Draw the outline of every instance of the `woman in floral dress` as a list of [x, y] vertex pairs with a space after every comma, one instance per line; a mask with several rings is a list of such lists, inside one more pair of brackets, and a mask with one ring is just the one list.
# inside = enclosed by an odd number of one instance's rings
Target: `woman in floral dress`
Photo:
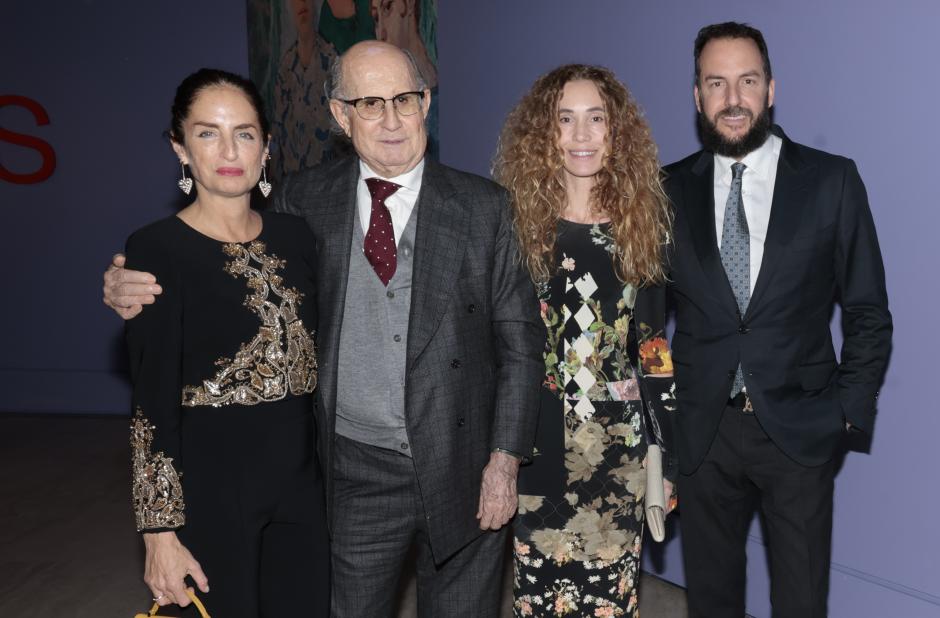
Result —
[[[663, 447], [665, 477], [674, 479], [676, 466], [670, 445], [675, 404], [672, 363], [665, 335], [664, 250], [671, 224], [667, 202], [660, 185], [657, 152], [646, 123], [627, 89], [605, 68], [567, 64], [540, 78], [507, 118], [495, 163], [495, 176], [512, 194], [515, 224], [524, 260], [539, 288], [542, 314], [548, 333], [540, 419], [533, 462], [520, 470], [519, 513], [514, 522], [515, 616], [637, 616], [637, 585], [644, 520], [645, 460], [649, 439]], [[673, 492], [670, 480], [664, 481], [667, 497]]]

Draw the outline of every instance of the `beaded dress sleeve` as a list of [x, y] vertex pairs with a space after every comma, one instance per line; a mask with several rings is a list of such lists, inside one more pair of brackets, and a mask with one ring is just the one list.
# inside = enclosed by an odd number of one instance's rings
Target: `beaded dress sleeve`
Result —
[[133, 417], [131, 427], [133, 503], [138, 531], [155, 532], [177, 529], [185, 524], [185, 508], [181, 481], [182, 457], [180, 445], [182, 330], [182, 275], [174, 265], [170, 243], [150, 226], [133, 234], [126, 243], [127, 268], [153, 273], [164, 291], [137, 316], [126, 323], [126, 336], [133, 389], [132, 402]]

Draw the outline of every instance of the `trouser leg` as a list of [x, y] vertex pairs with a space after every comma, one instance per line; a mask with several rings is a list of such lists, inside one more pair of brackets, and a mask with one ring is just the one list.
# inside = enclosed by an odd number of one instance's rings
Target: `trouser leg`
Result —
[[258, 462], [250, 466], [245, 489], [258, 498], [253, 516], [259, 531], [259, 603], [261, 618], [280, 618], [286, 616], [329, 616], [330, 598], [330, 557], [322, 479], [313, 445], [315, 441], [312, 416], [302, 407], [302, 414], [283, 417], [266, 414], [261, 428], [254, 431], [265, 436], [263, 445], [264, 463]]
[[746, 453], [749, 477], [759, 486], [761, 494], [761, 509], [765, 524], [765, 541], [769, 556], [771, 579], [771, 598], [774, 618], [824, 618], [827, 614], [832, 522], [834, 465], [831, 461], [819, 466], [806, 467], [790, 459], [767, 437], [756, 418], [745, 419]]
[[497, 531], [486, 531], [441, 563], [435, 563], [428, 540], [426, 529], [419, 530], [417, 541], [418, 614], [420, 618], [434, 618], [445, 616], [452, 618], [498, 618], [500, 611], [504, 571], [509, 529], [508, 525]]
[[[210, 589], [209, 593], [196, 592], [211, 615], [236, 618], [258, 618], [258, 599], [259, 529], [246, 527], [246, 523], [239, 509], [218, 509], [212, 504], [214, 500], [231, 500], [230, 496], [215, 496], [204, 487], [201, 492], [192, 492], [187, 511], [188, 523], [178, 534], [184, 545], [189, 549], [207, 577]], [[200, 614], [191, 606], [180, 615], [188, 617]]]
[[289, 616], [327, 617], [330, 611], [330, 566], [329, 545], [324, 527], [307, 524], [274, 522], [268, 525], [262, 534], [260, 597], [262, 618], [279, 618]]
[[682, 532], [683, 554], [690, 618], [741, 618], [745, 613], [746, 539], [757, 496], [757, 488], [746, 475], [741, 449], [743, 414], [738, 410], [729, 408], [724, 411], [716, 436], [700, 467], [692, 475], [680, 475], [678, 493], [681, 504], [679, 513]]
[[414, 539], [419, 501], [416, 491], [416, 478], [412, 460], [393, 452], [336, 436], [333, 452], [333, 525], [332, 554], [333, 576], [332, 615], [338, 618], [385, 618], [394, 614], [399, 581], [408, 551]]

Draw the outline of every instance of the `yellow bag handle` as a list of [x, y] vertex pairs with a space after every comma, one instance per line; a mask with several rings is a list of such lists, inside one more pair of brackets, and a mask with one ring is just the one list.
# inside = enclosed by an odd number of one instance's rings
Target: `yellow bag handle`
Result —
[[[187, 588], [186, 592], [189, 597], [198, 610], [202, 618], [211, 618], [204, 606], [197, 596], [192, 588]], [[169, 618], [161, 616], [156, 612], [159, 610], [159, 604], [155, 602], [151, 608], [148, 614], [139, 613], [133, 618]]]

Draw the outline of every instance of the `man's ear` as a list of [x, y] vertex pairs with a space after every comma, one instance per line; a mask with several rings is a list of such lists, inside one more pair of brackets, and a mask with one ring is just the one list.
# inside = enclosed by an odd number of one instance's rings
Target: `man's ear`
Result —
[[350, 124], [347, 112], [348, 104], [345, 103], [336, 99], [330, 99], [330, 107], [331, 113], [334, 119], [341, 128], [347, 137], [350, 137]]
[[422, 114], [424, 118], [427, 118], [429, 111], [431, 103], [431, 92], [428, 88], [423, 90], [422, 107]]
[[701, 113], [702, 109], [700, 98], [700, 93], [698, 85], [696, 84], [693, 89], [693, 96], [695, 105], [698, 112]]

